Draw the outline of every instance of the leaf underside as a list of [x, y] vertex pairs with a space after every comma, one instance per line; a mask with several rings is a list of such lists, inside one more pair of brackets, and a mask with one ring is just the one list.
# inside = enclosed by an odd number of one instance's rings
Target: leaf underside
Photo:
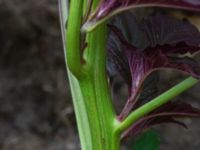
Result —
[[[109, 66], [108, 65], [108, 70], [109, 74], [115, 73], [119, 73], [127, 84], [129, 88], [129, 97], [127, 102], [124, 108], [119, 117], [120, 120], [123, 120], [128, 114], [131, 110], [137, 108], [139, 104], [143, 104], [145, 102], [138, 101], [140, 97], [144, 97], [146, 92], [144, 94], [141, 92], [145, 90], [145, 79], [153, 72], [157, 70], [164, 69], [171, 69], [178, 70], [182, 72], [194, 76], [192, 77], [200, 78], [200, 66], [195, 60], [188, 56], [181, 56], [190, 53], [191, 55], [199, 52], [200, 48], [200, 33], [195, 26], [184, 20], [179, 20], [173, 17], [160, 14], [157, 14], [153, 16], [149, 16], [142, 21], [138, 21], [134, 15], [129, 12], [120, 15], [111, 22], [113, 23], [109, 25], [110, 32], [109, 36], [107, 49]], [[145, 100], [153, 94], [155, 93], [156, 85], [152, 91], [147, 90], [149, 93]]]

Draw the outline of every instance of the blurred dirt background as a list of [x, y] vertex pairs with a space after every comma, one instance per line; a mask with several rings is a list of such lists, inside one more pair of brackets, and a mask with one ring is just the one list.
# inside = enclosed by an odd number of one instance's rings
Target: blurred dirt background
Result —
[[[41, 0], [36, 2], [33, 0], [0, 0], [0, 150], [80, 150], [75, 120], [65, 67], [57, 6], [57, 0]], [[200, 120], [186, 119], [183, 121], [189, 126], [188, 130], [179, 127], [175, 125], [163, 125], [155, 128], [161, 133], [160, 139], [162, 143], [161, 150], [196, 150], [200, 149]], [[162, 91], [178, 82], [183, 76], [169, 72], [161, 73], [162, 77], [160, 89]], [[199, 95], [200, 85], [193, 88], [189, 91], [181, 96], [180, 99], [188, 101], [194, 105], [200, 107], [200, 93]], [[125, 88], [119, 84], [116, 90], [119, 92], [118, 99], [124, 99], [125, 95]], [[130, 141], [124, 143], [121, 149], [125, 149], [126, 145], [132, 144]], [[120, 108], [124, 101], [118, 103], [117, 107]], [[197, 24], [199, 22], [195, 20]]]

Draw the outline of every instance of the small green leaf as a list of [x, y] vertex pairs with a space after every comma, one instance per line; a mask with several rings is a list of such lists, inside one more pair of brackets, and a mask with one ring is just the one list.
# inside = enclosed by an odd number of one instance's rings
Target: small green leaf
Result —
[[152, 130], [150, 130], [144, 133], [139, 137], [135, 140], [134, 144], [131, 150], [159, 150], [160, 142], [159, 138], [158, 133]]

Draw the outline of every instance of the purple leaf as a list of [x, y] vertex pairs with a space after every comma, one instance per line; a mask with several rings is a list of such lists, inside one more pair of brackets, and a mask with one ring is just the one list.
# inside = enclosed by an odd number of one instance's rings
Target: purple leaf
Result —
[[145, 7], [166, 7], [180, 9], [195, 11], [200, 11], [200, 1], [198, 0], [101, 0], [101, 1], [95, 12], [92, 14], [91, 14], [90, 18], [86, 24], [86, 28], [92, 24], [94, 26], [99, 23], [119, 13], [120, 12], [134, 8]]
[[179, 20], [171, 16], [164, 16], [160, 14], [158, 14], [154, 16], [150, 16], [144, 19], [141, 26], [141, 30], [143, 30], [145, 35], [147, 38], [149, 46], [154, 47], [158, 45], [172, 45], [174, 46], [179, 43], [183, 42], [187, 45], [194, 46], [198, 46], [200, 39], [200, 35], [197, 28], [195, 27], [186, 20]]
[[123, 138], [129, 135], [134, 135], [134, 136], [155, 125], [157, 125], [163, 123], [175, 123], [187, 128], [187, 126], [183, 123], [179, 121], [176, 120], [176, 118], [191, 117], [200, 117], [200, 109], [195, 108], [190, 105], [186, 103], [180, 102], [170, 102], [159, 108], [153, 112], [137, 121], [137, 122], [133, 124], [133, 126], [128, 129], [128, 130], [124, 132], [122, 136]]
[[111, 36], [108, 40], [107, 52], [108, 58], [108, 67], [107, 69], [110, 76], [114, 76], [116, 74], [117, 70], [124, 79], [126, 83], [130, 86], [131, 80], [130, 71], [128, 61], [124, 52], [119, 49], [122, 49], [121, 44], [118, 44], [118, 40], [115, 36]]
[[[179, 20], [175, 18], [169, 16], [159, 15], [151, 16], [139, 23], [135, 18], [135, 22], [131, 22], [127, 19], [130, 18], [130, 13], [127, 13], [128, 17], [122, 17], [120, 22], [124, 23], [119, 25], [114, 22], [112, 23], [116, 25], [109, 25], [111, 32], [109, 38], [108, 47], [109, 59], [113, 64], [114, 67], [124, 79], [127, 83], [129, 87], [129, 98], [122, 112], [119, 117], [120, 120], [124, 119], [129, 113], [133, 109], [137, 107], [138, 100], [142, 91], [144, 81], [149, 74], [156, 70], [161, 69], [175, 69], [183, 72], [198, 78], [200, 77], [200, 68], [199, 64], [189, 57], [180, 57], [180, 55], [188, 53], [193, 54], [200, 51], [200, 33], [193, 25], [188, 22]], [[123, 24], [128, 24], [129, 21], [130, 27], [133, 23], [133, 29], [131, 28], [123, 28]], [[135, 40], [135, 35], [138, 35], [139, 41]], [[133, 30], [136, 26], [137, 31]], [[134, 18], [133, 14], [131, 18]]]

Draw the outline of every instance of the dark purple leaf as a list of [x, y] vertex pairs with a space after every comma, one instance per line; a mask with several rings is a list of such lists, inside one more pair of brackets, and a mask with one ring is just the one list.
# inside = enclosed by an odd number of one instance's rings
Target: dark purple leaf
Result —
[[122, 137], [124, 138], [125, 137], [129, 135], [134, 135], [134, 136], [151, 127], [162, 123], [175, 123], [180, 125], [184, 127], [186, 127], [186, 125], [185, 124], [181, 122], [176, 120], [176, 118], [191, 117], [200, 117], [200, 109], [195, 108], [190, 105], [186, 103], [180, 102], [170, 102], [159, 108], [153, 112], [137, 121], [137, 122], [133, 124], [133, 126], [126, 131], [124, 133]]
[[104, 20], [113, 16], [114, 15], [119, 13], [120, 12], [134, 8], [145, 7], [167, 7], [172, 8], [189, 10], [194, 11], [200, 11], [200, 1], [198, 0], [102, 0], [97, 8], [97, 9], [90, 17], [90, 18], [86, 24], [88, 24], [84, 27], [89, 28], [91, 28], [87, 25], [92, 26], [90, 25], [94, 26], [100, 22], [104, 21]]
[[151, 73], [145, 80], [143, 84], [141, 93], [139, 97], [138, 104], [136, 104], [140, 106], [142, 105], [153, 99], [158, 93], [158, 86], [157, 86], [159, 82], [159, 77], [157, 72], [153, 72], [155, 73]]
[[[120, 120], [124, 119], [132, 109], [137, 107], [137, 102], [140, 95], [142, 91], [142, 86], [144, 81], [146, 77], [154, 71], [160, 69], [166, 69], [166, 68], [179, 70], [183, 72], [198, 78], [200, 77], [200, 66], [192, 58], [188, 57], [180, 57], [180, 54], [193, 53], [199, 52], [200, 48], [200, 34], [198, 30], [192, 25], [188, 22], [179, 20], [169, 16], [159, 15], [151, 16], [143, 21], [139, 23], [135, 18], [135, 22], [130, 22], [130, 26], [132, 25], [137, 28], [136, 33], [134, 29], [128, 28], [124, 29], [122, 24], [128, 25], [129, 20], [126, 20], [131, 16], [128, 14], [129, 17], [122, 17], [123, 24], [112, 23], [115, 25], [109, 25], [111, 32], [109, 38], [108, 46], [109, 60], [114, 64], [114, 68], [116, 69], [129, 85], [129, 91], [130, 93], [129, 98], [122, 112], [119, 117]], [[139, 45], [136, 41], [134, 36], [138, 34], [139, 40]], [[131, 18], [134, 18], [133, 14]], [[142, 45], [141, 41], [144, 43]]]
[[108, 69], [109, 76], [114, 76], [116, 73], [118, 71], [120, 75], [124, 78], [125, 82], [130, 86], [131, 80], [130, 71], [128, 61], [126, 57], [126, 56], [122, 50], [121, 44], [118, 43], [118, 39], [114, 36], [110, 36], [110, 38], [108, 40], [107, 52], [108, 58], [108, 65], [107, 71]]
[[[148, 43], [148, 47], [154, 47], [158, 45], [170, 45], [175, 46], [175, 45], [180, 43], [183, 42], [185, 43], [184, 48], [186, 45], [193, 46], [198, 46], [200, 39], [200, 35], [198, 29], [193, 25], [186, 20], [179, 20], [174, 17], [170, 16], [164, 16], [160, 14], [158, 14], [154, 16], [150, 16], [146, 18], [145, 18], [141, 25], [141, 30], [143, 30], [146, 37], [147, 37]], [[172, 52], [174, 53], [174, 49]]]

